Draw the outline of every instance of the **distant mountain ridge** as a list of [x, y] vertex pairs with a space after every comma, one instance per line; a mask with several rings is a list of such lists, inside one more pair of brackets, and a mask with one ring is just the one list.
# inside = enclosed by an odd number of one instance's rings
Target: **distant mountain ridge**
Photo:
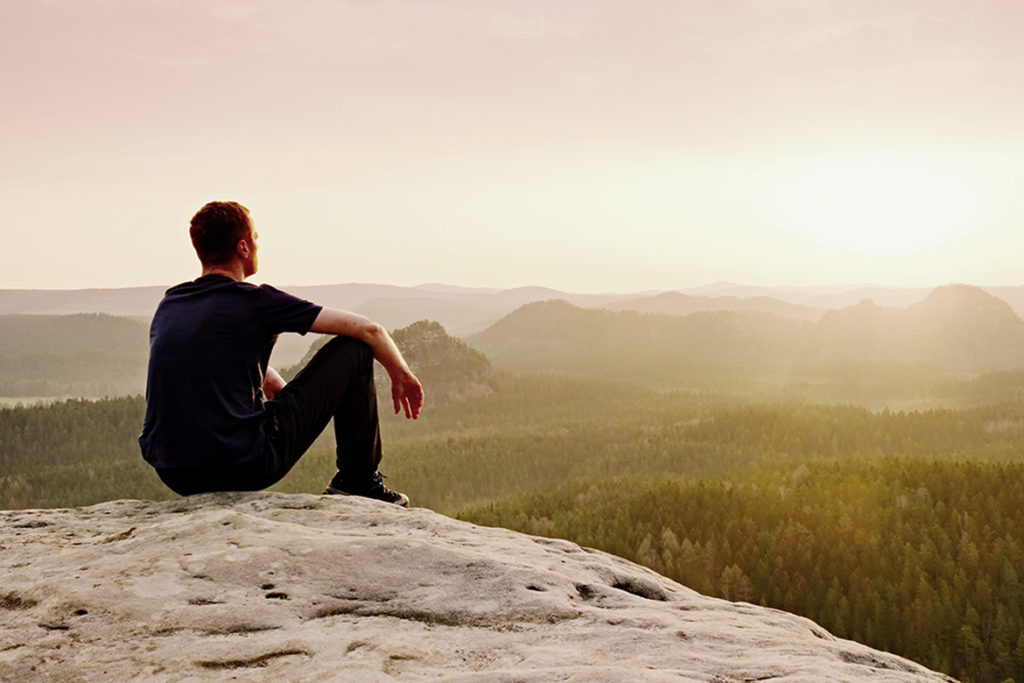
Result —
[[11, 397], [86, 396], [96, 397], [138, 394], [144, 392], [148, 347], [148, 324], [140, 320], [103, 314], [76, 314], [63, 316], [33, 315], [0, 315], [0, 395]]
[[879, 307], [868, 299], [854, 306], [827, 312], [816, 330], [816, 352], [820, 358], [827, 348], [837, 362], [872, 361], [878, 362], [931, 363], [947, 369], [971, 372], [1002, 369], [1015, 369], [1024, 366], [1024, 322], [1005, 302], [979, 288], [966, 285], [952, 285], [937, 288], [924, 299], [905, 309]]
[[[416, 322], [432, 316], [439, 332], [423, 330], [454, 347], [448, 329], [436, 319], [458, 320], [468, 330], [500, 310], [511, 309], [485, 329], [465, 338], [499, 368], [517, 371], [576, 374], [674, 388], [701, 381], [819, 382], [841, 376], [854, 383], [866, 377], [972, 379], [980, 373], [1024, 370], [1024, 322], [1008, 303], [973, 285], [940, 286], [906, 308], [880, 305], [869, 299], [827, 312], [766, 297], [694, 297], [676, 292], [627, 299], [599, 294], [537, 302], [530, 298], [551, 290], [454, 291], [438, 284], [411, 289], [367, 284], [293, 290], [328, 305], [362, 310], [394, 329], [387, 321], [417, 316]], [[0, 380], [6, 397], [136, 395], [144, 390], [147, 337], [145, 320], [93, 314], [64, 316], [0, 315]], [[294, 364], [310, 344], [309, 338], [283, 334], [272, 362], [278, 367]], [[455, 392], [486, 390], [489, 381], [481, 376]], [[89, 293], [83, 301], [113, 301], [116, 297]], [[443, 383], [450, 369], [439, 368], [434, 383]], [[403, 298], [413, 290], [422, 298]]]
[[[427, 319], [436, 320], [457, 336], [479, 331], [527, 302], [561, 297], [580, 306], [595, 306], [619, 299], [621, 294], [574, 294], [541, 287], [521, 287], [509, 289], [472, 288], [435, 284], [412, 287], [363, 283], [347, 283], [338, 285], [280, 286], [284, 290], [324, 306], [361, 313], [392, 329], [406, 326], [418, 320]], [[33, 314], [64, 315], [80, 313], [99, 313], [130, 317], [151, 317], [167, 286], [113, 289], [55, 290], [0, 290], [0, 314]]]
[[660, 388], [676, 388], [682, 380], [728, 378], [735, 379], [757, 376], [772, 368], [770, 359], [786, 355], [810, 329], [810, 323], [789, 320], [761, 313], [700, 312], [685, 316], [580, 308], [563, 301], [547, 301], [524, 306], [481, 333], [468, 337], [467, 342], [485, 353], [495, 365], [517, 371], [562, 373], [652, 384]]
[[167, 288], [163, 286], [105, 289], [49, 290], [0, 289], [0, 315], [22, 314], [43, 315], [65, 315], [83, 313], [98, 313], [129, 317], [150, 317]]
[[685, 316], [578, 308], [562, 300], [528, 304], [467, 341], [487, 355], [496, 365], [519, 371], [566, 373], [637, 381], [664, 388], [679, 387], [700, 379], [807, 381], [839, 376], [856, 379], [874, 374], [882, 379], [900, 373], [939, 378], [955, 374], [1024, 369], [1024, 323], [1008, 304], [977, 287], [956, 285], [938, 288], [921, 301], [905, 309], [878, 306], [872, 300], [828, 312], [818, 321], [787, 319], [757, 311], [735, 312], [700, 312]]
[[[801, 320], [817, 320], [826, 310], [844, 308], [869, 298], [880, 306], [905, 308], [924, 299], [932, 288], [906, 288], [863, 285], [816, 287], [754, 287], [721, 282], [703, 286], [664, 291], [589, 294], [567, 292], [544, 287], [531, 286], [506, 289], [470, 287], [433, 283], [411, 287], [366, 283], [281, 287], [290, 292], [326, 306], [355, 311], [377, 320], [392, 330], [423, 319], [438, 321], [451, 333], [461, 337], [479, 332], [528, 302], [561, 299], [581, 307], [687, 315], [701, 311], [758, 311]], [[0, 314], [51, 314], [98, 313], [149, 318], [167, 287], [163, 286], [114, 289], [52, 290], [0, 290]], [[1018, 315], [1024, 315], [1024, 286], [981, 288], [1007, 302]]]
[[658, 313], [673, 315], [689, 315], [696, 312], [713, 311], [740, 311], [768, 313], [782, 317], [806, 320], [818, 320], [826, 310], [822, 308], [794, 304], [775, 298], [764, 296], [741, 298], [733, 296], [698, 297], [678, 292], [665, 292], [652, 296], [625, 299], [600, 306], [609, 310], [630, 310], [639, 312]]

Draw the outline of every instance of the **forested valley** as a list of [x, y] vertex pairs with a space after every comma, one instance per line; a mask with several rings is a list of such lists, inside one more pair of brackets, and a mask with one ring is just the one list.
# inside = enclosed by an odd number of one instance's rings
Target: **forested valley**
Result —
[[[448, 337], [437, 324], [419, 323], [394, 333], [427, 386], [428, 406], [416, 423], [393, 416], [381, 389], [387, 483], [409, 494], [414, 503], [476, 523], [499, 525], [529, 533], [565, 538], [640, 562], [696, 590], [733, 600], [745, 600], [808, 616], [837, 635], [903, 655], [966, 681], [1024, 681], [1024, 386], [1020, 370], [961, 373], [930, 385], [926, 407], [909, 410], [877, 408], [887, 397], [876, 393], [862, 406], [846, 401], [815, 402], [767, 381], [673, 390], [602, 378], [603, 372], [509, 372], [466, 344]], [[141, 459], [136, 442], [145, 402], [140, 396], [0, 408], [0, 503], [4, 508], [85, 505], [111, 498], [173, 498]], [[329, 431], [275, 490], [318, 494], [333, 473], [333, 438]]]

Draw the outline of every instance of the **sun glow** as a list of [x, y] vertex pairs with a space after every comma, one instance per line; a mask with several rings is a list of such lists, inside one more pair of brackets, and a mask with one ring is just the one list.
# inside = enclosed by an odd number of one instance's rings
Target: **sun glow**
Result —
[[980, 201], [970, 179], [953, 168], [939, 166], [924, 159], [848, 159], [812, 164], [790, 174], [775, 188], [772, 199], [780, 221], [787, 227], [814, 241], [846, 249], [879, 252], [904, 252], [938, 244], [967, 230], [981, 217]]

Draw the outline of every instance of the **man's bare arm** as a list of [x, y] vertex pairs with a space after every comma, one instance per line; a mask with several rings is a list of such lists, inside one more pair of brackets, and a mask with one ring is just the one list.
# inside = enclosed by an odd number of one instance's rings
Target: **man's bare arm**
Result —
[[370, 347], [376, 360], [382, 364], [391, 379], [394, 409], [396, 414], [403, 409], [407, 418], [417, 419], [423, 402], [423, 390], [419, 381], [411, 371], [397, 346], [385, 328], [361, 315], [336, 309], [324, 308], [313, 322], [310, 331], [320, 333], [351, 337], [367, 343]]
[[286, 383], [279, 373], [271, 367], [268, 367], [264, 377], [262, 388], [264, 397], [268, 400], [272, 400], [280, 390], [284, 387]]

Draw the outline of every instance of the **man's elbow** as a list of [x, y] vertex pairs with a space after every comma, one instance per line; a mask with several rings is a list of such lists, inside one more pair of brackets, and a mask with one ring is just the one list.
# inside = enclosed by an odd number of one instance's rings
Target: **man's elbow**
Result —
[[382, 338], [386, 333], [385, 328], [378, 323], [371, 321], [367, 321], [364, 326], [360, 336], [362, 340], [373, 345], [374, 342]]

